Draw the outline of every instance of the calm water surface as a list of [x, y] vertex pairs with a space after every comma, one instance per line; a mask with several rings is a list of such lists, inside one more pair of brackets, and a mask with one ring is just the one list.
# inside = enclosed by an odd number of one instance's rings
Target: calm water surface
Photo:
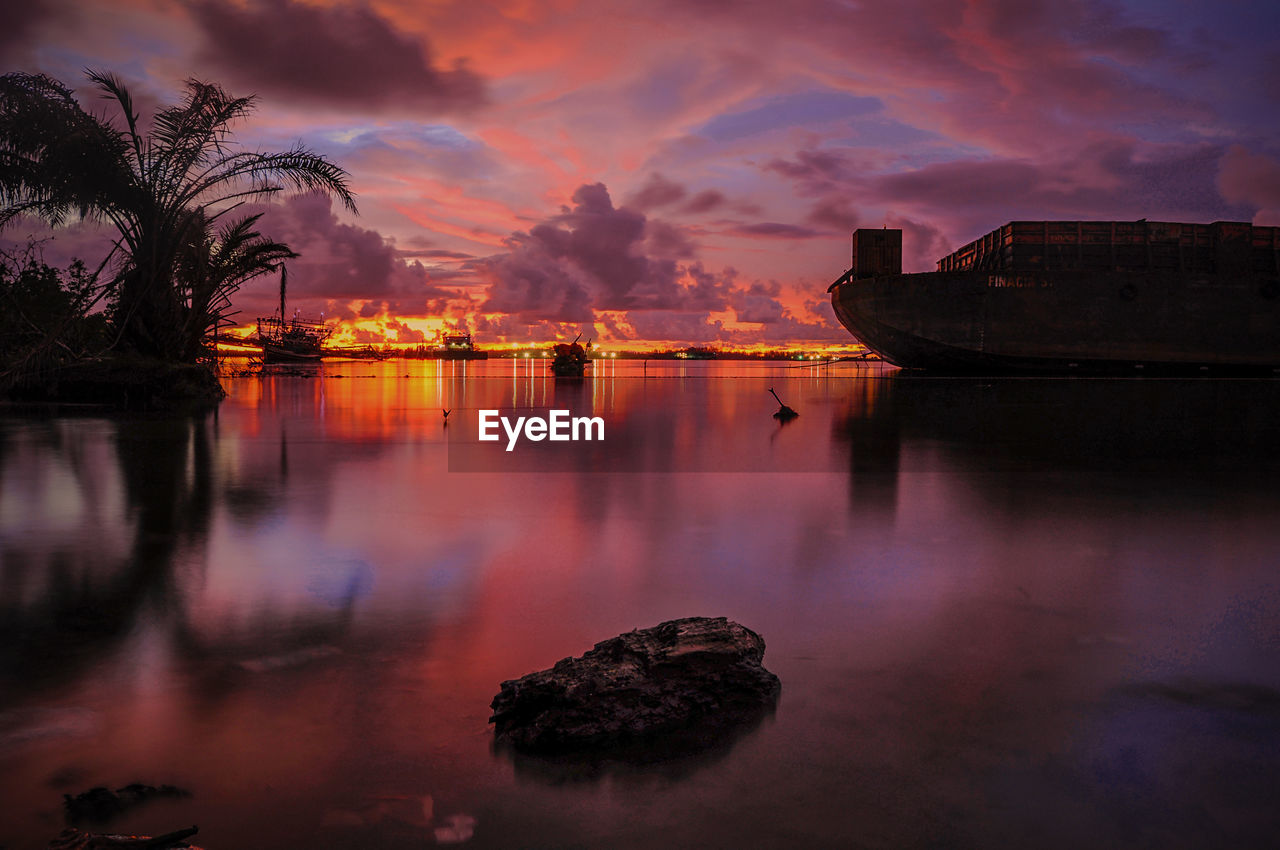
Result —
[[[205, 848], [407, 848], [461, 840], [469, 847], [1269, 847], [1278, 825], [1273, 791], [1280, 779], [1280, 382], [949, 380], [902, 377], [878, 367], [724, 363], [604, 364], [585, 382], [551, 380], [540, 363], [326, 363], [321, 372], [226, 378], [230, 396], [214, 414], [176, 418], [0, 412], [0, 847], [41, 846], [62, 827], [61, 793], [138, 781], [187, 787], [192, 798], [152, 802], [111, 823], [110, 831], [166, 832], [197, 822]], [[500, 682], [549, 665], [620, 632], [687, 615], [729, 616], [762, 633], [784, 690], [774, 715], [717, 748], [654, 764], [544, 763], [493, 751], [488, 706]], [[560, 407], [606, 420], [605, 444], [539, 444], [476, 454], [475, 411], [486, 406], [534, 413]], [[784, 427], [772, 419], [771, 385], [802, 416]]]

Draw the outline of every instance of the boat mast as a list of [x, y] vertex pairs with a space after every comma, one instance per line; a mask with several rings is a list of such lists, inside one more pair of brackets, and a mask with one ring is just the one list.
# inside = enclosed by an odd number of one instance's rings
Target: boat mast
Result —
[[284, 324], [286, 315], [285, 311], [287, 280], [287, 268], [282, 262], [279, 267], [280, 271], [280, 315], [281, 327]]

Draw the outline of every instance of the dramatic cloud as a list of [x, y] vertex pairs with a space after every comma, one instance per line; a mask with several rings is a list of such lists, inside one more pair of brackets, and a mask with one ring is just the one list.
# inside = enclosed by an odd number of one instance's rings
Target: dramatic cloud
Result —
[[692, 258], [696, 253], [696, 245], [687, 230], [657, 219], [647, 219], [645, 223], [645, 251], [656, 257], [681, 259]]
[[696, 262], [683, 269], [687, 283], [680, 307], [685, 310], [708, 312], [724, 311], [729, 304], [732, 293], [736, 284], [737, 272], [731, 268], [722, 269], [718, 274], [704, 269], [701, 263]]
[[769, 284], [755, 283], [746, 289], [735, 292], [731, 301], [738, 322], [747, 323], [772, 324], [782, 320], [783, 307], [777, 298], [781, 288], [775, 281]]
[[561, 323], [537, 320], [527, 320], [515, 315], [505, 315], [490, 317], [479, 315], [474, 322], [475, 332], [483, 338], [524, 342], [545, 342], [566, 339], [571, 339], [580, 336], [587, 340], [592, 337], [594, 326], [590, 323]]
[[[615, 208], [604, 184], [581, 185], [573, 196], [574, 206], [508, 239], [509, 252], [486, 259], [482, 270], [493, 278], [482, 311], [516, 317], [529, 328], [535, 325], [602, 327], [610, 340], [667, 338], [695, 342], [723, 341], [743, 343], [771, 339], [840, 339], [841, 330], [824, 315], [808, 323], [797, 318], [785, 303], [782, 283], [742, 282], [732, 267], [712, 273], [698, 260], [679, 266], [672, 256], [692, 257], [693, 243], [678, 226], [651, 219], [627, 207]], [[769, 223], [741, 228], [747, 236], [793, 237], [805, 229]], [[510, 331], [511, 323], [491, 320], [477, 326], [477, 330]], [[731, 315], [738, 327], [729, 327], [720, 316]]]
[[843, 342], [848, 341], [847, 332], [832, 319], [829, 305], [824, 303], [824, 314], [821, 319], [811, 322], [805, 322], [788, 313], [783, 316], [781, 320], [763, 326], [758, 333], [737, 333], [733, 337], [738, 343], [747, 344], [764, 342], [774, 344], [803, 341], [818, 343]]
[[399, 321], [391, 320], [386, 323], [386, 329], [395, 333], [394, 341], [403, 344], [419, 344], [426, 342], [426, 335], [423, 331], [415, 329]]
[[[704, 344], [728, 339], [731, 335], [722, 321], [704, 312], [670, 312], [634, 311], [628, 314], [633, 337], [639, 339], [673, 339], [695, 344]], [[664, 329], [670, 329], [669, 335]]]
[[487, 312], [517, 313], [527, 317], [568, 322], [583, 322], [592, 320], [594, 310], [660, 309], [672, 306], [679, 297], [676, 263], [671, 259], [647, 256], [643, 251], [647, 217], [629, 208], [615, 208], [604, 184], [581, 185], [573, 195], [574, 208], [509, 239], [510, 252], [490, 259], [488, 268], [494, 279], [483, 308]]
[[253, 0], [245, 6], [214, 0], [198, 0], [189, 7], [205, 39], [202, 57], [233, 82], [277, 95], [362, 111], [391, 107], [445, 111], [474, 107], [486, 100], [483, 80], [460, 63], [447, 70], [436, 68], [426, 41], [397, 31], [392, 23], [361, 3], [323, 7], [290, 0]]
[[[423, 315], [428, 300], [453, 294], [439, 288], [427, 268], [417, 261], [405, 261], [393, 242], [376, 231], [340, 221], [327, 196], [309, 194], [296, 196], [268, 208], [257, 226], [265, 235], [289, 245], [300, 257], [289, 262], [288, 295], [290, 305], [312, 314], [352, 302], [364, 302], [365, 317], [388, 312]], [[246, 287], [236, 304], [258, 309], [273, 307], [279, 292], [274, 278], [268, 281], [260, 279]]]

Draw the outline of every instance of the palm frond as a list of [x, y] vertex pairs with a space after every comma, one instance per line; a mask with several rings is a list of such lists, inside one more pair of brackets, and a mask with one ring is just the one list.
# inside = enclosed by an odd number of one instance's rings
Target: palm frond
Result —
[[130, 181], [126, 158], [127, 146], [123, 134], [83, 111], [65, 85], [42, 75], [15, 73], [0, 76], [0, 220], [11, 221], [19, 211], [36, 215], [58, 225], [75, 211], [85, 216], [104, 210], [110, 197], [120, 195]]
[[232, 97], [218, 86], [191, 79], [187, 83], [187, 95], [182, 105], [164, 110], [156, 116], [153, 137], [156, 143], [154, 159], [162, 176], [157, 181], [159, 193], [172, 198], [189, 180], [190, 171], [195, 167], [220, 160], [229, 153], [227, 144], [232, 124], [252, 111], [256, 103], [256, 97]]
[[[349, 183], [350, 173], [300, 145], [282, 153], [239, 153], [227, 157], [214, 168], [206, 172], [199, 181], [190, 186], [186, 196], [188, 203], [203, 197], [206, 204], [217, 204], [234, 197], [270, 194], [281, 190], [283, 183], [298, 191], [319, 191], [338, 198], [346, 209], [354, 213], [359, 213]], [[249, 188], [221, 195], [213, 192], [220, 187], [242, 187], [247, 183]]]
[[113, 73], [86, 69], [85, 73], [88, 79], [96, 84], [103, 92], [103, 97], [116, 100], [124, 116], [128, 132], [128, 140], [132, 148], [136, 167], [140, 174], [145, 175], [146, 162], [142, 150], [142, 140], [138, 132], [137, 122], [139, 116], [135, 111], [131, 94], [121, 79]]

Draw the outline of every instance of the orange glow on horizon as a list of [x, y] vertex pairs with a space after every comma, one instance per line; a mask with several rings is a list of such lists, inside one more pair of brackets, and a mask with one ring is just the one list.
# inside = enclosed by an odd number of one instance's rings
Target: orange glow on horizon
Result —
[[[777, 339], [740, 342], [725, 340], [692, 341], [677, 339], [645, 339], [612, 336], [606, 319], [625, 332], [633, 329], [613, 313], [600, 311], [592, 332], [583, 335], [596, 351], [633, 352], [653, 352], [686, 349], [708, 349], [728, 353], [757, 353], [777, 351], [802, 351], [806, 353], [828, 353], [835, 357], [867, 350], [857, 340], [821, 341], [798, 339]], [[442, 316], [396, 316], [380, 314], [373, 317], [328, 322], [335, 330], [329, 341], [330, 347], [358, 347], [371, 346], [386, 350], [409, 350], [437, 344], [444, 333], [468, 331], [466, 324], [460, 326]], [[552, 338], [538, 339], [477, 335], [474, 341], [477, 348], [492, 351], [518, 351], [547, 348], [557, 343], [573, 341], [575, 334], [566, 329]], [[238, 349], [255, 349], [256, 324], [248, 323], [224, 329], [219, 341], [219, 348], [233, 353]], [[737, 322], [731, 312], [710, 314], [711, 321], [720, 323], [726, 331], [752, 331], [756, 324]], [[401, 329], [422, 334], [422, 339], [400, 340]], [[485, 315], [487, 321], [499, 320], [502, 314]], [[245, 341], [238, 345], [230, 340], [236, 336]]]

